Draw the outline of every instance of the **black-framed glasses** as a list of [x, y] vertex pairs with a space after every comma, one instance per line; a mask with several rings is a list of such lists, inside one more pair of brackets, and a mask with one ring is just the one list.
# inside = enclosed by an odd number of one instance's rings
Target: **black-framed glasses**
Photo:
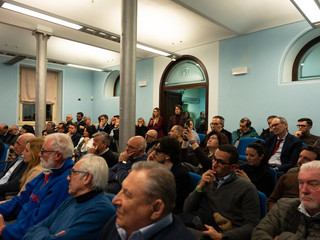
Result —
[[69, 177], [70, 177], [75, 174], [82, 173], [84, 174], [88, 172], [82, 171], [70, 170], [69, 173]]
[[59, 151], [47, 150], [41, 149], [40, 151], [41, 155], [42, 155], [47, 152], [55, 152], [55, 153]]
[[154, 138], [156, 138], [147, 134], [145, 134], [146, 137]]
[[308, 126], [309, 125], [305, 125], [299, 124], [297, 125], [298, 129], [299, 127], [304, 128]]
[[216, 159], [214, 156], [212, 161], [217, 163], [218, 168], [219, 167], [223, 167], [223, 165], [231, 165], [234, 163], [227, 163], [220, 159]]
[[273, 128], [279, 126], [280, 124], [284, 124], [282, 123], [277, 123], [273, 124], [269, 127]]
[[154, 148], [154, 152], [155, 150], [156, 154], [159, 153], [163, 153], [165, 151], [160, 150], [160, 148]]

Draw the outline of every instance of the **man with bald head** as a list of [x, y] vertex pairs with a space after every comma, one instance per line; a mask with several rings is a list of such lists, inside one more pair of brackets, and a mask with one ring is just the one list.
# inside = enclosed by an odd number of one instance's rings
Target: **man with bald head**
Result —
[[128, 140], [126, 150], [120, 154], [118, 161], [116, 165], [109, 169], [109, 178], [108, 182], [107, 191], [109, 193], [117, 194], [121, 189], [122, 184], [123, 180], [127, 177], [130, 171], [133, 164], [139, 161], [147, 161], [147, 155], [145, 152], [146, 146], [146, 142], [144, 138], [140, 136], [134, 136]]
[[22, 134], [24, 135], [19, 136], [14, 146], [14, 150], [17, 155], [16, 159], [9, 165], [4, 172], [0, 173], [0, 200], [5, 200], [5, 194], [9, 192], [18, 192], [20, 189], [20, 180], [22, 176], [28, 165], [28, 163], [24, 162], [24, 157], [22, 153], [25, 149], [27, 144], [31, 139], [35, 137], [33, 134], [29, 133]]
[[147, 144], [146, 149], [146, 153], [148, 154], [149, 149], [151, 149], [157, 142], [157, 138], [158, 134], [156, 130], [152, 129], [148, 131], [147, 132], [145, 135], [145, 139]]

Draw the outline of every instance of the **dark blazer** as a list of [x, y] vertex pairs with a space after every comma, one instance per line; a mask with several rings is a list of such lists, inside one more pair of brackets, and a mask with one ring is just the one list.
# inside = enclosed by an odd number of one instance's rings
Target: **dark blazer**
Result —
[[15, 135], [12, 135], [10, 134], [5, 142], [5, 144], [10, 145], [8, 146], [13, 145], [14, 145], [16, 141], [21, 134], [19, 133]]
[[[172, 223], [157, 232], [153, 235], [148, 238], [148, 240], [175, 240], [179, 239], [188, 240], [195, 240], [195, 237], [193, 235], [175, 215], [173, 215], [173, 219]], [[114, 215], [105, 225], [102, 230], [98, 239], [104, 240], [107, 239], [117, 240], [121, 240], [117, 231], [116, 224], [115, 225], [116, 219], [116, 215]]]
[[79, 141], [81, 137], [81, 136], [77, 131], [71, 138], [75, 148], [77, 146]]
[[108, 165], [109, 168], [113, 167], [114, 165], [118, 163], [119, 154], [114, 152], [109, 149], [108, 151], [100, 155], [99, 156], [103, 157], [106, 161]]
[[[289, 133], [288, 133], [285, 139], [285, 141], [282, 150], [280, 159], [281, 161], [281, 166], [278, 166], [279, 171], [282, 171], [287, 172], [290, 168], [295, 166], [299, 157], [299, 155], [302, 145], [302, 141]], [[265, 144], [267, 152], [268, 158], [269, 160], [272, 155], [272, 153], [276, 145], [277, 141], [277, 136], [274, 135], [266, 140]]]
[[[20, 189], [20, 180], [28, 165], [29, 164], [23, 161], [15, 168], [15, 169], [11, 174], [7, 182], [8, 183], [0, 184], [0, 199], [5, 200], [5, 193], [12, 192], [18, 192]], [[0, 179], [2, 178], [15, 163], [18, 160], [19, 156], [5, 169], [5, 171], [1, 173], [0, 174]]]
[[171, 168], [171, 172], [173, 173], [175, 179], [176, 187], [176, 204], [174, 210], [173, 208], [173, 213], [176, 214], [182, 213], [183, 209], [183, 205], [185, 200], [188, 196], [194, 189], [192, 181], [190, 176], [187, 170], [179, 163], [174, 163]]
[[231, 132], [228, 131], [223, 128], [222, 129], [220, 132], [225, 134], [227, 137], [230, 145], [231, 143], [232, 145], [232, 136]]

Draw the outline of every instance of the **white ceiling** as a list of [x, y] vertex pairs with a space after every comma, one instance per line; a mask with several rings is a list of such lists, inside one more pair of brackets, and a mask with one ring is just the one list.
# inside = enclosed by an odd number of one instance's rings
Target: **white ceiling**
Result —
[[[289, 0], [162, 0], [138, 0], [137, 42], [163, 50], [174, 52], [236, 36], [304, 20], [302, 16]], [[53, 35], [48, 42], [48, 59], [60, 62], [65, 62], [104, 69], [120, 64], [120, 44], [115, 42], [20, 14], [0, 8], [0, 52], [17, 53], [35, 57], [35, 38], [31, 33], [36, 29], [38, 24], [48, 27], [53, 30]], [[121, 0], [115, 0], [17, 0], [12, 2], [17, 2], [80, 23], [121, 36]], [[141, 50], [137, 50], [137, 59], [142, 59], [152, 57], [157, 55]], [[89, 44], [95, 48], [83, 47], [81, 43]], [[105, 50], [100, 53], [95, 47], [102, 48]]]

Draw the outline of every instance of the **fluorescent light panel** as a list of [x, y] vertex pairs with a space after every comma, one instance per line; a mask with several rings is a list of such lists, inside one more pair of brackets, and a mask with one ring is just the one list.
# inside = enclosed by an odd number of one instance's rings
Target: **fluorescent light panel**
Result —
[[31, 10], [21, 7], [8, 3], [5, 2], [2, 6], [3, 8], [21, 13], [27, 15], [44, 20], [55, 23], [61, 25], [78, 30], [82, 28], [82, 26], [66, 21], [53, 17], [47, 15]]
[[315, 23], [320, 22], [320, 12], [319, 5], [314, 1], [316, 0], [290, 0], [295, 3], [301, 13], [302, 12], [308, 18], [311, 23]]
[[67, 64], [67, 66], [78, 68], [83, 69], [97, 71], [103, 71], [103, 70], [95, 68], [87, 67], [79, 65], [71, 64]]
[[161, 55], [166, 56], [172, 55], [171, 54], [166, 52], [151, 48], [152, 47], [148, 47], [140, 44], [137, 44], [137, 48], [145, 50], [151, 52]]

